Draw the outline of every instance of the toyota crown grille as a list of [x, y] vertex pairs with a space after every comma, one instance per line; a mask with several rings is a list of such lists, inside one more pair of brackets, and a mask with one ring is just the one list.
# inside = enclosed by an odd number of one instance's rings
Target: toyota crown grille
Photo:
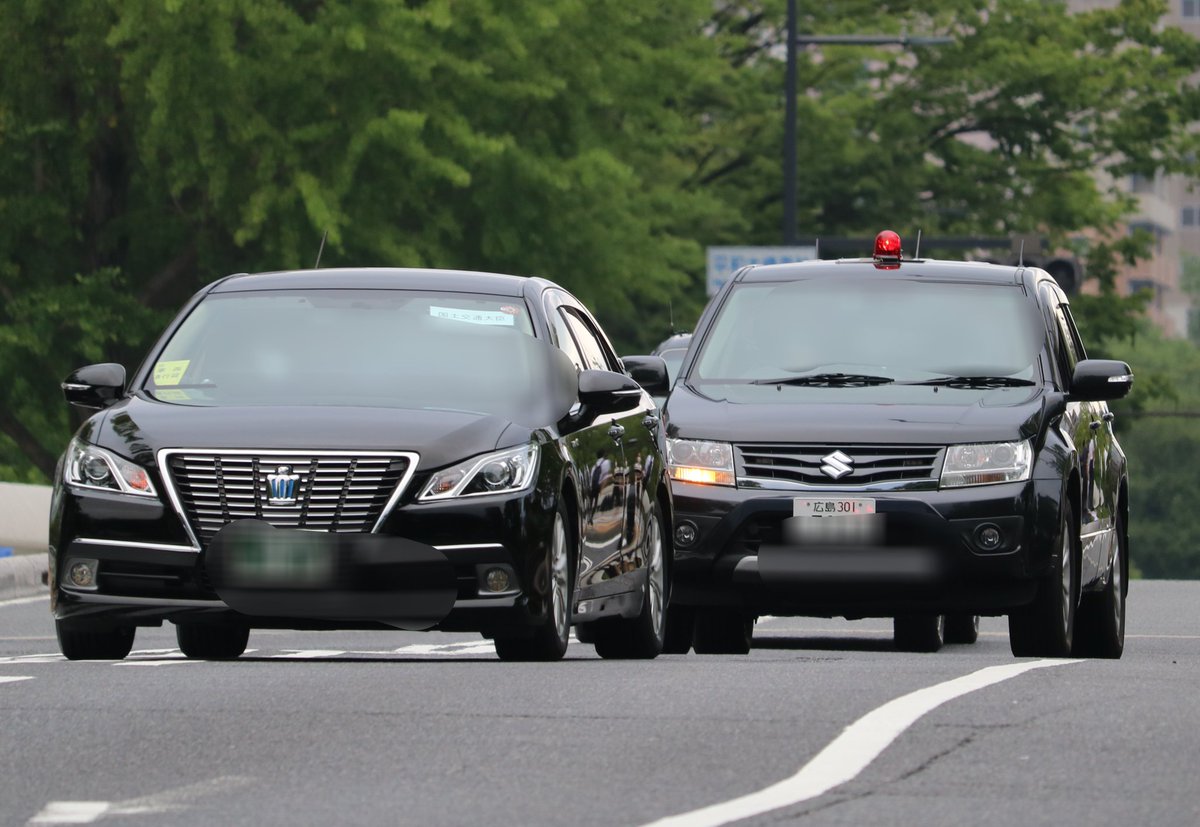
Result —
[[168, 479], [177, 497], [176, 504], [203, 548], [224, 525], [240, 519], [261, 519], [276, 527], [341, 532], [371, 532], [415, 469], [416, 454], [367, 452], [351, 453], [315, 452], [217, 452], [183, 450], [163, 452]]
[[[918, 486], [924, 483], [936, 484], [942, 463], [943, 447], [917, 445], [741, 444], [736, 446], [738, 482], [748, 482], [765, 488], [792, 487]], [[836, 478], [822, 468], [835, 468]]]

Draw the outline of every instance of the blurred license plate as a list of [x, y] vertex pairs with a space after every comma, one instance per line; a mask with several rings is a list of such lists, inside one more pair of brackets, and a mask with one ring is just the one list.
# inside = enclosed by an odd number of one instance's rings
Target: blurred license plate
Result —
[[863, 515], [876, 513], [875, 502], [874, 498], [793, 498], [793, 515], [797, 517], [818, 517]]
[[845, 544], [874, 545], [883, 541], [883, 515], [876, 513], [876, 504], [873, 498], [826, 498], [795, 498], [793, 504], [793, 517], [784, 522], [784, 535], [787, 542], [803, 544]]
[[317, 587], [329, 585], [333, 578], [335, 563], [335, 542], [325, 533], [297, 531], [261, 532], [241, 539], [229, 550], [228, 571], [231, 584], [242, 587]]

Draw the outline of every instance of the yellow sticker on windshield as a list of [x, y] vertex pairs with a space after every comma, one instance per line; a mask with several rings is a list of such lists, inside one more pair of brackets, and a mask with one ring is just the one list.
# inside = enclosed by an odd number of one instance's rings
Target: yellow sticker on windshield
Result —
[[190, 360], [175, 360], [173, 361], [161, 361], [156, 363], [153, 376], [154, 383], [159, 386], [167, 386], [178, 385], [182, 379], [190, 363]]

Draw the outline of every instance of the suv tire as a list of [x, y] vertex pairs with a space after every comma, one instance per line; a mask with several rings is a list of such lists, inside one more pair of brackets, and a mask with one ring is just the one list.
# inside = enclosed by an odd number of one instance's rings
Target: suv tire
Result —
[[1009, 614], [1010, 648], [1014, 656], [1050, 657], [1054, 658], [1069, 657], [1072, 651], [1077, 606], [1080, 587], [1078, 528], [1071, 503], [1063, 502], [1060, 508], [1060, 526], [1057, 540], [1058, 552], [1054, 557], [1050, 573], [1040, 582], [1034, 602]]

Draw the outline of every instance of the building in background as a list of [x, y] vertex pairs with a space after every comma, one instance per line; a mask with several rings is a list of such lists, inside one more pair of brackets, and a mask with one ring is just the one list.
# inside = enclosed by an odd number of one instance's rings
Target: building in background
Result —
[[[1184, 265], [1189, 256], [1200, 256], [1200, 182], [1182, 176], [1161, 174], [1151, 178], [1136, 175], [1119, 184], [1138, 198], [1138, 211], [1130, 218], [1127, 228], [1130, 232], [1138, 228], [1146, 229], [1154, 239], [1150, 257], [1124, 269], [1118, 280], [1119, 289], [1127, 294], [1146, 288], [1153, 294], [1147, 310], [1150, 318], [1167, 336], [1179, 337], [1188, 335], [1189, 296], [1181, 290], [1181, 278]], [[1200, 38], [1200, 0], [1168, 0], [1168, 11], [1162, 21], [1164, 25], [1176, 26]], [[1068, 0], [1069, 9], [1076, 12], [1116, 6], [1115, 0]]]

